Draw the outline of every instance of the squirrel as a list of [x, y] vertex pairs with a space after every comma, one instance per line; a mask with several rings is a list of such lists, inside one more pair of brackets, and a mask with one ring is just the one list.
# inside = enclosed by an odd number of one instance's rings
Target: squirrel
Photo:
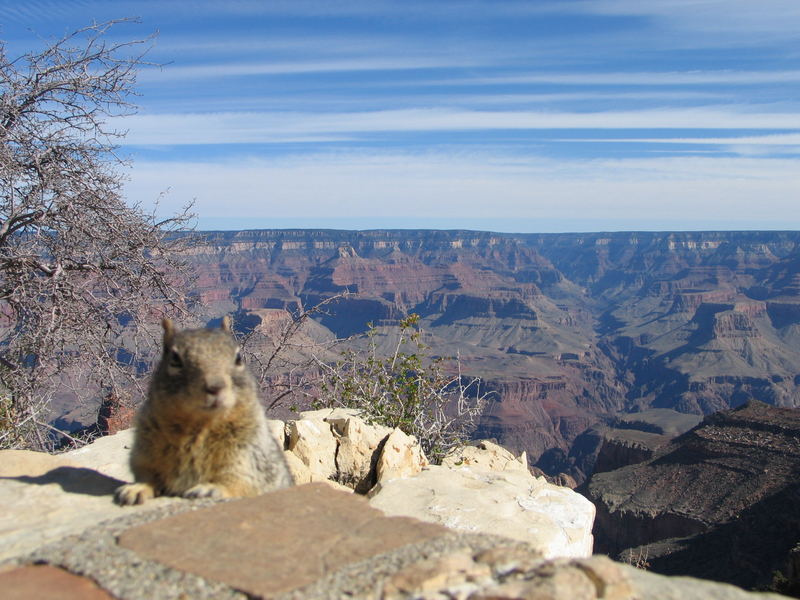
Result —
[[122, 505], [140, 504], [155, 496], [170, 495], [188, 498], [221, 498], [258, 495], [265, 492], [290, 486], [294, 483], [280, 448], [268, 430], [266, 418], [258, 399], [256, 381], [244, 365], [240, 350], [232, 335], [230, 316], [225, 316], [220, 328], [177, 331], [170, 319], [163, 319], [163, 355], [151, 378], [147, 398], [138, 412], [130, 463], [136, 482], [120, 486], [115, 493], [115, 500]]

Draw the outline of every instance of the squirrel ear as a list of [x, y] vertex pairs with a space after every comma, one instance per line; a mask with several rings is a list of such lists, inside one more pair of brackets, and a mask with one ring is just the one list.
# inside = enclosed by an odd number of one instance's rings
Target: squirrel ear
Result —
[[168, 318], [164, 318], [162, 321], [162, 326], [164, 330], [163, 337], [163, 343], [165, 347], [170, 346], [173, 341], [175, 333], [175, 329], [172, 320]]
[[232, 333], [232, 320], [230, 316], [231, 315], [227, 315], [223, 317], [221, 325], [221, 329], [228, 332], [228, 333]]

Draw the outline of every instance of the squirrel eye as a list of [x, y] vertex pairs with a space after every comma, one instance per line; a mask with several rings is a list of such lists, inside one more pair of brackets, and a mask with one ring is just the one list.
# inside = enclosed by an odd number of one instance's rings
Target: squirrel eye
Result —
[[237, 349], [235, 357], [235, 366], [239, 366], [243, 365], [243, 358], [240, 349]]
[[170, 352], [168, 356], [168, 367], [179, 369], [183, 367], [183, 362], [180, 356], [177, 351], [173, 349]]

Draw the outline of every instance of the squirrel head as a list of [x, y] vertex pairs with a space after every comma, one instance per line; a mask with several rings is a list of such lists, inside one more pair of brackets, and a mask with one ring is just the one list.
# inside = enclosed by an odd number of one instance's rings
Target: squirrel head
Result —
[[194, 329], [178, 331], [170, 319], [163, 319], [163, 353], [154, 381], [160, 391], [177, 404], [175, 408], [193, 413], [197, 411], [210, 417], [226, 411], [235, 405], [241, 388], [252, 387], [252, 378], [246, 370], [239, 347], [231, 333], [231, 319], [226, 316], [222, 321], [221, 327], [214, 329]]

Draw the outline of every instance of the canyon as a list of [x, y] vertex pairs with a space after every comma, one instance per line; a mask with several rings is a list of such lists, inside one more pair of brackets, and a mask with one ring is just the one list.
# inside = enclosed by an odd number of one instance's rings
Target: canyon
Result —
[[627, 561], [646, 560], [649, 569], [662, 574], [697, 575], [750, 588], [763, 588], [775, 585], [775, 573], [782, 574], [785, 585], [781, 590], [798, 596], [797, 566], [800, 555], [800, 512], [797, 501], [800, 490], [797, 479], [800, 468], [800, 412], [752, 401], [734, 409], [707, 415], [698, 426], [658, 448], [646, 460], [606, 472], [596, 471], [580, 491], [598, 508], [594, 530], [596, 551]]
[[642, 413], [655, 409], [698, 416], [740, 406], [753, 399], [780, 407], [800, 406], [800, 232], [643, 232], [551, 234], [508, 234], [468, 231], [391, 230], [362, 231], [308, 230], [203, 231], [189, 258], [196, 273], [195, 296], [209, 320], [233, 312], [237, 323], [267, 330], [277, 321], [348, 291], [316, 316], [311, 339], [324, 340], [359, 335], [372, 323], [388, 337], [402, 315], [418, 313], [424, 340], [433, 355], [459, 358], [464, 376], [479, 377], [490, 398], [474, 436], [494, 439], [516, 453], [527, 451], [530, 462], [550, 475], [565, 474], [579, 484], [586, 480], [603, 443], [603, 429], [619, 422], [620, 415]]

